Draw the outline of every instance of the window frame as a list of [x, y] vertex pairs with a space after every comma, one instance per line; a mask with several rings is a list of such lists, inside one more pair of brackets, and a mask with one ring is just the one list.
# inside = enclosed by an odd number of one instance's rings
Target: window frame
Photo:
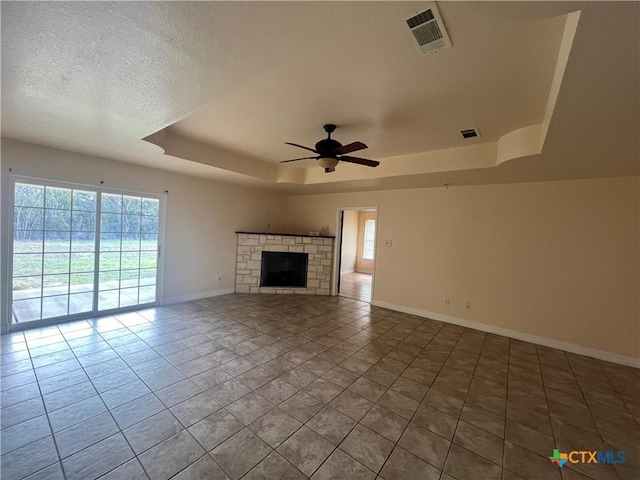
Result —
[[365, 221], [363, 239], [363, 247], [362, 258], [366, 260], [374, 260], [375, 256], [375, 247], [376, 225], [375, 227], [376, 219], [367, 219]]

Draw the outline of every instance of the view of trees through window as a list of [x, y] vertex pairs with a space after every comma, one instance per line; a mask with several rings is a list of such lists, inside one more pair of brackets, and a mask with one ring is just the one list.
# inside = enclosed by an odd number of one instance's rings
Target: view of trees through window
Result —
[[[95, 231], [96, 192], [73, 191], [70, 189], [54, 188], [37, 185], [16, 184], [14, 204], [14, 226], [15, 238], [19, 240], [41, 240], [39, 233], [45, 229], [49, 232], [49, 239], [66, 240], [66, 233], [71, 230], [71, 219], [72, 203], [75, 211], [73, 228], [77, 232], [83, 232], [84, 240], [93, 240], [87, 233]], [[45, 203], [45, 189], [47, 194]]]

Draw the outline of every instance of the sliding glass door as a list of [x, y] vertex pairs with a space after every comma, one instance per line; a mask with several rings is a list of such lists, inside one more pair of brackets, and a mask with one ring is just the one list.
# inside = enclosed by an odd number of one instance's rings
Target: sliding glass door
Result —
[[27, 180], [14, 182], [12, 273], [12, 322], [19, 323], [119, 310], [123, 308], [156, 303], [157, 298], [160, 215], [160, 197], [116, 193], [85, 187], [48, 182], [38, 183]]

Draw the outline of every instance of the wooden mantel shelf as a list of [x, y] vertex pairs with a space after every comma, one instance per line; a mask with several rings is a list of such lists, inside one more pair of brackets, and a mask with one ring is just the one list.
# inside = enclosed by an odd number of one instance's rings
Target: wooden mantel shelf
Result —
[[278, 236], [299, 237], [322, 238], [330, 238], [335, 239], [335, 236], [321, 235], [313, 235], [303, 234], [289, 233], [267, 232], [261, 232], [239, 231], [234, 232], [237, 234], [266, 235], [271, 236]]

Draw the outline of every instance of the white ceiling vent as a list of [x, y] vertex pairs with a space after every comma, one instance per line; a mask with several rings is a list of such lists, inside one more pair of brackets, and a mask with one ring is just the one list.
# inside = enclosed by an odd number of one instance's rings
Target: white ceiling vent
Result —
[[433, 53], [445, 48], [451, 47], [452, 45], [436, 4], [432, 3], [427, 9], [405, 20], [419, 47], [423, 53]]
[[463, 138], [464, 139], [468, 139], [480, 137], [480, 133], [477, 127], [472, 127], [474, 128], [471, 128], [460, 130], [460, 133]]

